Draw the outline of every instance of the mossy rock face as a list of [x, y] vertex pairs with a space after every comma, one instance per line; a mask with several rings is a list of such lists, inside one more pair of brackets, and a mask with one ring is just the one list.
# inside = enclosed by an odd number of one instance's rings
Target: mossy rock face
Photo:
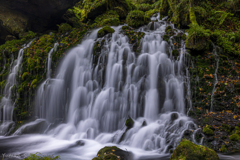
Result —
[[131, 11], [128, 15], [126, 21], [128, 25], [135, 28], [145, 25], [147, 23], [146, 18], [143, 11], [135, 10], [133, 11]]
[[133, 154], [130, 152], [129, 152], [122, 150], [115, 146], [110, 146], [112, 147], [105, 147], [98, 151], [100, 152], [97, 153], [97, 157], [96, 157], [91, 160], [132, 160], [133, 158]]
[[116, 11], [120, 18], [125, 18], [130, 10], [132, 10], [133, 6], [130, 1], [126, 0], [103, 0], [99, 1], [87, 0], [83, 0], [85, 1], [81, 1], [74, 6], [73, 8], [68, 10], [66, 14], [69, 15], [75, 15], [76, 18], [83, 22], [87, 22], [89, 20], [93, 20], [100, 15], [104, 14], [105, 13], [110, 10], [112, 10]]
[[187, 37], [186, 43], [186, 47], [189, 49], [197, 51], [208, 51], [210, 48], [211, 43], [209, 39], [210, 39], [210, 34], [211, 34], [209, 30], [205, 30], [204, 27], [196, 25], [190, 25], [189, 33]]
[[198, 145], [195, 144], [190, 141], [183, 139], [178, 146], [174, 151], [172, 155], [170, 160], [219, 160], [219, 158], [216, 152], [204, 146]]
[[18, 12], [16, 12], [12, 10], [10, 10], [2, 6], [0, 8], [0, 20], [2, 23], [0, 25], [1, 25], [8, 30], [8, 32], [12, 34], [13, 35], [18, 35], [23, 32], [27, 29], [28, 22], [28, 18], [22, 14]]
[[115, 31], [115, 30], [108, 26], [106, 26], [104, 27], [98, 31], [97, 37], [100, 38], [108, 34], [109, 33], [114, 33]]

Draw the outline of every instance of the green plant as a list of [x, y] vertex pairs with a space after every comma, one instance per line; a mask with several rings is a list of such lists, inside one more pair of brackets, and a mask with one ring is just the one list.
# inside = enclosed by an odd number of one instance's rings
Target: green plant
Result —
[[59, 156], [53, 157], [55, 156], [44, 156], [39, 153], [34, 153], [36, 154], [30, 154], [29, 157], [24, 159], [25, 160], [57, 160], [61, 158]]
[[222, 145], [221, 148], [221, 152], [227, 152], [227, 149], [225, 145]]
[[229, 139], [233, 141], [238, 141], [239, 139], [240, 138], [238, 134], [233, 134], [229, 136]]
[[211, 31], [207, 29], [206, 29], [202, 26], [201, 26], [195, 24], [191, 24], [190, 27], [189, 31], [188, 29], [188, 34], [187, 38], [186, 43], [187, 48], [199, 51], [208, 50], [210, 46], [210, 41], [209, 41], [211, 33]]

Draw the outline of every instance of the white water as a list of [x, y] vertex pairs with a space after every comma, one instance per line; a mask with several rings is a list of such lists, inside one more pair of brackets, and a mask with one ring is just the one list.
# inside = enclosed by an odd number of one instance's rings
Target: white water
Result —
[[213, 88], [211, 96], [211, 106], [210, 111], [213, 112], [213, 105], [214, 95], [216, 90], [216, 86], [218, 82], [217, 74], [219, 66], [219, 57], [217, 53], [217, 48], [214, 44], [213, 46], [214, 47], [213, 54], [215, 55], [216, 61], [215, 71], [213, 76], [214, 76]]
[[3, 92], [4, 97], [1, 99], [0, 106], [0, 122], [2, 122], [0, 126], [0, 135], [4, 135], [9, 131], [10, 127], [14, 124], [13, 119], [13, 115], [14, 103], [12, 100], [12, 88], [17, 85], [16, 78], [17, 74], [18, 76], [18, 71], [20, 70], [22, 62], [24, 51], [27, 48], [31, 46], [32, 40], [31, 42], [25, 45], [24, 46], [23, 48], [19, 50], [18, 57], [13, 63], [11, 66], [13, 66], [12, 67], [9, 73], [6, 84], [4, 90], [4, 94]]
[[[35, 152], [60, 154], [63, 158], [72, 159], [84, 159], [89, 160], [95, 156], [99, 149], [108, 145], [116, 145], [125, 150], [126, 149], [134, 152], [136, 159], [142, 157], [146, 159], [166, 154], [179, 143], [186, 130], [194, 130], [198, 127], [186, 116], [185, 101], [185, 87], [187, 81], [183, 71], [185, 55], [185, 45], [182, 45], [180, 56], [176, 59], [172, 58], [171, 53], [171, 45], [161, 39], [167, 25], [164, 21], [154, 22], [155, 31], [150, 31], [147, 26], [140, 29], [146, 33], [142, 43], [142, 50], [140, 56], [136, 57], [135, 53], [131, 51], [131, 46], [128, 42], [128, 37], [121, 33], [121, 26], [115, 28], [115, 33], [110, 37], [107, 36], [99, 40], [105, 39], [105, 43], [103, 47], [97, 64], [92, 65], [94, 44], [96, 41], [98, 30], [93, 31], [80, 45], [70, 50], [60, 66], [55, 78], [48, 78], [39, 88], [35, 101], [36, 105], [36, 115], [41, 119], [23, 126], [15, 134], [17, 135], [23, 133], [25, 128], [37, 125], [45, 119], [48, 123], [43, 130], [46, 133], [42, 135], [38, 134], [18, 137], [11, 145], [16, 146], [14, 154], [27, 153], [35, 153]], [[125, 135], [121, 140], [121, 138], [126, 128], [124, 125], [128, 115], [134, 119], [134, 127], [127, 131]], [[79, 145], [79, 140], [83, 140], [84, 146]], [[147, 126], [141, 126], [145, 120]], [[26, 145], [21, 146], [22, 142]]]

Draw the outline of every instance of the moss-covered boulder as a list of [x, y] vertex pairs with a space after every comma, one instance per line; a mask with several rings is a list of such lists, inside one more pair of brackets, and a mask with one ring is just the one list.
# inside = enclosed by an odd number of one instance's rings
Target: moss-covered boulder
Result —
[[239, 141], [239, 137], [240, 138], [238, 134], [235, 133], [235, 134], [230, 135], [229, 138], [231, 141]]
[[128, 15], [126, 21], [129, 26], [136, 28], [141, 26], [147, 23], [147, 22], [144, 12], [139, 10], [133, 10], [135, 11], [131, 11]]
[[112, 147], [105, 147], [98, 151], [100, 152], [97, 153], [97, 157], [96, 157], [91, 160], [132, 160], [133, 158], [133, 154], [130, 152], [122, 150], [115, 146], [110, 146]]
[[114, 33], [115, 31], [115, 30], [108, 26], [106, 26], [104, 27], [98, 31], [97, 37], [100, 38], [104, 36], [109, 33]]
[[130, 10], [132, 10], [133, 6], [130, 1], [126, 0], [103, 0], [99, 1], [87, 0], [86, 0], [78, 2], [72, 9], [69, 9], [67, 14], [69, 15], [74, 14], [76, 18], [80, 20], [81, 21], [85, 22], [89, 20], [93, 20], [100, 15], [101, 15], [107, 12], [108, 11], [112, 10], [116, 11], [120, 18], [125, 18]]
[[130, 117], [126, 120], [125, 125], [127, 128], [128, 129], [132, 128], [134, 124], [134, 122], [131, 117]]
[[178, 146], [174, 151], [172, 155], [170, 160], [219, 160], [219, 158], [216, 152], [215, 151], [210, 149], [206, 147], [201, 145], [197, 145], [188, 140], [184, 139], [183, 139]]
[[210, 136], [214, 135], [214, 132], [208, 124], [207, 126], [203, 128], [203, 133], [206, 135]]
[[197, 25], [190, 25], [190, 27], [187, 38], [186, 43], [186, 47], [189, 49], [196, 51], [206, 51], [210, 49], [211, 41], [210, 42], [210, 37], [211, 33], [210, 30], [205, 30], [204, 27]]
[[72, 30], [72, 28], [69, 24], [65, 23], [62, 23], [62, 24], [57, 27], [59, 27], [58, 32], [61, 33], [66, 33], [68, 31]]

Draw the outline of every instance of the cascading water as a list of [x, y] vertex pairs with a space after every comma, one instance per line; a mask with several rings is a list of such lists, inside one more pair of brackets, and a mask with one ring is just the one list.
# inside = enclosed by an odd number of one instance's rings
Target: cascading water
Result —
[[31, 42], [25, 45], [24, 46], [23, 48], [19, 50], [18, 57], [15, 61], [13, 61], [12, 67], [9, 73], [6, 84], [4, 90], [4, 94], [3, 92], [4, 97], [1, 99], [0, 106], [3, 109], [0, 109], [0, 121], [2, 121], [2, 123], [0, 126], [0, 135], [4, 135], [9, 131], [9, 127], [14, 124], [13, 119], [13, 115], [14, 103], [12, 100], [12, 89], [17, 85], [16, 78], [16, 77], [21, 66], [23, 57], [24, 51], [26, 48], [30, 47], [32, 40]]
[[219, 66], [219, 57], [217, 53], [217, 45], [216, 47], [213, 43], [214, 50], [213, 48], [213, 54], [215, 55], [216, 59], [216, 61], [215, 72], [213, 76], [214, 76], [214, 81], [213, 88], [211, 96], [211, 106], [210, 111], [213, 112], [213, 105], [214, 95], [216, 90], [216, 86], [218, 82], [217, 74]]
[[[171, 54], [171, 45], [162, 40], [167, 23], [163, 21], [154, 22], [154, 30], [149, 30], [147, 26], [142, 28], [138, 31], [144, 31], [146, 34], [142, 42], [142, 48], [141, 53], [138, 57], [131, 50], [131, 46], [128, 42], [128, 37], [121, 33], [121, 26], [117, 27], [113, 27], [115, 31], [110, 38], [108, 35], [98, 41], [105, 40], [99, 59], [97, 64], [93, 64], [93, 50], [97, 35], [98, 30], [93, 31], [80, 45], [70, 50], [60, 66], [55, 78], [48, 78], [41, 86], [38, 91], [35, 102], [36, 106], [36, 116], [50, 124], [45, 127], [45, 135], [30, 135], [29, 138], [24, 135], [10, 144], [15, 146], [15, 154], [26, 153], [32, 153], [36, 152], [61, 154], [62, 157], [69, 157], [66, 159], [91, 159], [101, 147], [108, 145], [117, 145], [121, 148], [126, 148], [132, 151], [136, 154], [135, 159], [144, 155], [155, 156], [167, 153], [177, 145], [187, 130], [194, 130], [198, 127], [186, 116], [185, 103], [185, 94], [184, 89], [186, 78], [183, 71], [185, 55], [184, 44], [182, 43], [181, 53], [176, 61]], [[123, 135], [126, 128], [124, 125], [128, 115], [134, 119], [134, 126]], [[77, 145], [79, 141], [84, 139], [84, 147]], [[24, 147], [18, 145], [24, 141]]]

